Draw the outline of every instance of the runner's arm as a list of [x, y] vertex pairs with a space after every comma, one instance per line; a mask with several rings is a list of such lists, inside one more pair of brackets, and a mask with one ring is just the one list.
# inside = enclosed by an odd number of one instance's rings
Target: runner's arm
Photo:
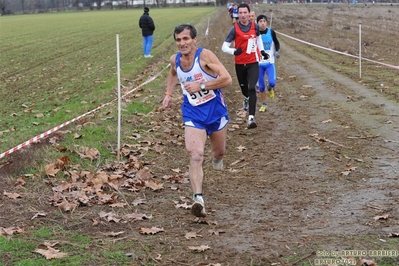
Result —
[[178, 78], [176, 70], [176, 64], [175, 62], [176, 58], [176, 54], [174, 55], [172, 55], [170, 59], [170, 64], [171, 64], [169, 73], [167, 79], [166, 85], [167, 85], [164, 99], [162, 104], [163, 108], [171, 108], [173, 90], [178, 83]]
[[258, 35], [256, 38], [257, 44], [259, 51], [263, 51], [264, 49], [263, 41], [261, 37], [261, 35]]
[[234, 48], [230, 48], [231, 42], [224, 42], [222, 46], [222, 51], [228, 54], [233, 55], [234, 55], [234, 53], [236, 49]]
[[234, 48], [230, 48], [231, 43], [234, 41], [235, 37], [235, 29], [236, 28], [232, 27], [229, 32], [222, 46], [222, 51], [233, 56], [236, 49]]
[[280, 44], [277, 38], [276, 34], [274, 30], [272, 30], [272, 38], [275, 45], [275, 50], [278, 51], [280, 50]]
[[207, 90], [220, 89], [225, 87], [231, 84], [232, 83], [232, 79], [226, 68], [224, 66], [213, 52], [207, 49], [204, 49], [201, 54], [201, 58], [200, 61], [206, 71], [213, 75], [218, 77], [217, 78], [211, 81], [204, 82]]

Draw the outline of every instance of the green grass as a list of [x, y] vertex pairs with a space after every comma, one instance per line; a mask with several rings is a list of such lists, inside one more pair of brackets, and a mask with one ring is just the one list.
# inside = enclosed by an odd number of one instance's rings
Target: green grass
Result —
[[[103, 249], [94, 251], [90, 249], [92, 245], [97, 245], [96, 240], [78, 233], [71, 231], [67, 231], [61, 227], [42, 227], [35, 230], [29, 231], [21, 235], [14, 235], [10, 240], [0, 235], [0, 262], [6, 262], [6, 265], [92, 265], [98, 263], [101, 265], [129, 265], [133, 259], [125, 254], [129, 253], [133, 253], [133, 257], [137, 254], [134, 252], [138, 250], [133, 241], [126, 241], [119, 243], [107, 245], [103, 245]], [[46, 249], [42, 244], [45, 242], [58, 242], [58, 246], [53, 247], [63, 252], [69, 253], [67, 257], [59, 259], [47, 260], [41, 255], [35, 252], [36, 249]]]
[[[98, 111], [90, 114], [60, 130], [71, 132], [63, 136], [62, 146], [69, 150], [63, 154], [70, 158], [72, 164], [79, 164], [82, 169], [95, 172], [98, 166], [109, 161], [114, 161], [116, 156], [111, 153], [117, 149], [117, 113], [116, 90], [117, 84], [116, 61], [116, 33], [120, 38], [121, 79], [124, 86], [136, 87], [156, 72], [165, 68], [171, 55], [176, 52], [172, 34], [174, 26], [183, 23], [196, 24], [200, 36], [202, 28], [197, 23], [210, 15], [215, 8], [197, 8], [188, 8], [152, 9], [150, 13], [156, 24], [153, 49], [154, 59], [143, 59], [141, 45], [142, 41], [141, 32], [137, 25], [142, 10], [127, 10], [12, 16], [0, 18], [1, 27], [0, 50], [3, 55], [0, 59], [0, 148], [1, 153], [39, 134], [92, 110], [105, 103], [114, 102]], [[143, 256], [152, 247], [142, 247], [127, 239], [119, 244], [111, 241], [101, 241], [61, 225], [45, 225], [35, 220], [30, 228], [25, 228], [25, 234], [15, 235], [8, 239], [0, 235], [0, 265], [130, 265], [136, 256]], [[122, 145], [132, 133], [143, 134], [141, 124], [152, 122], [144, 115], [159, 107], [159, 99], [153, 94], [164, 95], [158, 92], [163, 89], [167, 71], [166, 69], [159, 78], [141, 88], [139, 92], [142, 96], [136, 99], [132, 92], [122, 104]], [[28, 180], [29, 192], [42, 194], [47, 193], [43, 187], [46, 177], [44, 168], [46, 164], [55, 162], [61, 155], [54, 147], [49, 146], [42, 149], [31, 151], [29, 164], [20, 166], [11, 178], [24, 173], [35, 174], [38, 178]], [[48, 260], [33, 250], [43, 247], [45, 241], [61, 241], [55, 248], [68, 253], [67, 258]], [[101, 155], [98, 161], [82, 160], [76, 152], [82, 146], [97, 148]], [[55, 219], [63, 219], [63, 213], [54, 210]], [[57, 176], [58, 180], [68, 179], [61, 171]], [[132, 258], [125, 255], [132, 252]], [[82, 135], [76, 139], [74, 134]]]
[[[0, 51], [3, 56], [0, 59], [0, 125], [0, 152], [3, 152], [35, 136], [115, 99], [117, 82], [116, 35], [119, 34], [121, 76], [125, 84], [137, 77], [154, 59], [149, 60], [142, 57], [142, 42], [141, 31], [138, 26], [138, 20], [142, 13], [142, 10], [116, 10], [110, 11], [43, 14], [1, 17], [2, 33], [0, 40]], [[173, 42], [172, 34], [174, 26], [183, 23], [195, 24], [215, 10], [215, 7], [198, 8], [176, 8], [152, 9], [150, 14], [156, 25], [152, 54], [164, 60], [166, 67], [168, 58], [177, 50], [170, 47]], [[147, 112], [153, 108], [147, 105], [142, 111], [138, 105], [136, 111]]]

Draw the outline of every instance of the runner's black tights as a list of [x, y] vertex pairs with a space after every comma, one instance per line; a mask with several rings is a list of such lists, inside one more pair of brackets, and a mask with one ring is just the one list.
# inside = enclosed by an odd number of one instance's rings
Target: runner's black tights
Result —
[[246, 64], [236, 64], [235, 66], [237, 78], [243, 95], [246, 97], [249, 97], [249, 115], [255, 115], [257, 98], [256, 91], [255, 87], [257, 83], [259, 75], [259, 67], [257, 61], [256, 63]]

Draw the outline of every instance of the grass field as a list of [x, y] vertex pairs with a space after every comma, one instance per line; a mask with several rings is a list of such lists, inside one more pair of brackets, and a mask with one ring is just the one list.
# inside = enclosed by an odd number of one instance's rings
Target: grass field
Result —
[[[0, 152], [3, 152], [33, 137], [114, 99], [117, 82], [116, 35], [119, 34], [120, 44], [120, 66], [124, 84], [142, 72], [151, 61], [142, 57], [142, 42], [141, 31], [137, 25], [142, 10], [125, 10], [121, 11], [86, 12], [30, 15], [1, 17], [0, 60], [0, 112]], [[174, 47], [168, 49], [173, 42], [172, 34], [174, 26], [183, 23], [195, 24], [213, 11], [212, 8], [187, 8], [151, 9], [150, 14], [156, 25], [152, 54], [165, 58], [166, 66], [168, 57], [176, 51]]]
[[[119, 34], [120, 50], [120, 61], [122, 85], [132, 88], [139, 85], [150, 76], [166, 67], [170, 56], [176, 52], [172, 35], [173, 29], [177, 24], [186, 23], [198, 25], [199, 21], [213, 12], [215, 8], [198, 8], [151, 9], [150, 14], [156, 25], [152, 54], [156, 56], [156, 60], [143, 58], [141, 31], [138, 26], [138, 20], [142, 13], [141, 10], [110, 11], [12, 16], [0, 17], [1, 29], [0, 48], [2, 56], [0, 60], [0, 149], [1, 153], [33, 137], [115, 99], [117, 83], [116, 35]], [[39, 226], [37, 230], [30, 230], [16, 239], [10, 239], [0, 236], [0, 265], [95, 265], [127, 265], [131, 259], [122, 250], [131, 245], [136, 245], [134, 240], [121, 243], [109, 243], [104, 245], [95, 239], [77, 234], [61, 226]], [[96, 121], [85, 118], [69, 127], [69, 130], [75, 131], [84, 136], [84, 145], [98, 148], [102, 154], [98, 164], [115, 160], [115, 156], [110, 154], [116, 147], [117, 104], [115, 102], [90, 116]], [[138, 116], [158, 107], [159, 103], [151, 95], [152, 90], [162, 89], [167, 71], [164, 71], [163, 76], [145, 87], [146, 100], [124, 99], [123, 110], [126, 134], [122, 133], [122, 138], [138, 130], [143, 118]], [[72, 244], [71, 249], [62, 251], [73, 255], [57, 261], [50, 261], [36, 253], [31, 253], [37, 244], [52, 239], [64, 239]], [[43, 176], [45, 162], [59, 156], [55, 150], [48, 149], [46, 154], [35, 154], [34, 164], [19, 169], [9, 177], [28, 172]], [[71, 134], [66, 136], [63, 144], [71, 150], [80, 145]], [[94, 171], [96, 164], [79, 160], [79, 156], [71, 154], [71, 159]], [[101, 251], [89, 251], [91, 243], [96, 243], [101, 246]], [[34, 182], [29, 182], [30, 189], [41, 190]], [[200, 35], [206, 29], [197, 26]], [[127, 121], [137, 114], [135, 122]], [[86, 123], [96, 126], [78, 127]], [[9, 159], [5, 157], [0, 161], [5, 162]]]

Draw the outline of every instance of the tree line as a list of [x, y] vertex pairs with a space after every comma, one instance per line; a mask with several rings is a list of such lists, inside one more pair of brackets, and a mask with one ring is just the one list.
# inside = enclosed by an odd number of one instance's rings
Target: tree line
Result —
[[[19, 13], [25, 14], [26, 13], [33, 13], [56, 12], [71, 10], [79, 10], [88, 9], [93, 10], [121, 8], [129, 8], [142, 7], [148, 5], [148, 6], [157, 7], [171, 5], [185, 5], [188, 1], [192, 5], [195, 0], [122, 0], [48, 0], [0, 0], [0, 15], [9, 15]], [[197, 0], [202, 4], [214, 4], [214, 0]], [[218, 4], [226, 4], [228, 0], [216, 0]]]

